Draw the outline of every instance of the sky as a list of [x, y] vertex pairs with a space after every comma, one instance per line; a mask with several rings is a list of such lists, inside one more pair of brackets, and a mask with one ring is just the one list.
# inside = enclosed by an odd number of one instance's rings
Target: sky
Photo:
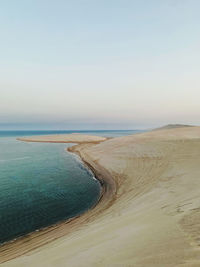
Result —
[[200, 18], [199, 14], [200, 6], [199, 0], [58, 0], [1, 0], [0, 5], [0, 129], [103, 129], [141, 129], [160, 126], [170, 123], [179, 123], [200, 125], [200, 74]]

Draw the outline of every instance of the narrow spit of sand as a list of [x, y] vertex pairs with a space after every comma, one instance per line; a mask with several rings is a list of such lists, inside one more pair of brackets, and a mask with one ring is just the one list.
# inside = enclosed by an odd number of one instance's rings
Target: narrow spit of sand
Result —
[[[1, 266], [25, 267], [29, 266], [48, 267], [67, 267], [118, 266], [122, 267], [135, 266], [139, 267], [146, 266], [200, 266], [200, 137], [200, 127], [187, 127], [182, 128], [163, 130], [106, 140], [98, 144], [81, 144], [74, 146], [70, 150], [80, 155], [84, 162], [86, 162], [107, 185], [105, 197], [94, 209], [67, 224], [62, 224], [50, 230], [23, 240], [16, 247], [14, 243], [0, 249], [0, 259], [5, 258], [14, 253], [16, 258], [10, 261], [4, 262]], [[61, 237], [51, 242], [48, 236]], [[23, 249], [29, 247], [29, 251], [21, 256]]]
[[56, 143], [75, 143], [79, 144], [88, 143], [99, 143], [108, 139], [109, 138], [104, 137], [88, 135], [82, 134], [74, 133], [72, 134], [63, 134], [51, 135], [33, 136], [21, 138], [17, 138], [17, 140], [29, 142], [37, 142]]

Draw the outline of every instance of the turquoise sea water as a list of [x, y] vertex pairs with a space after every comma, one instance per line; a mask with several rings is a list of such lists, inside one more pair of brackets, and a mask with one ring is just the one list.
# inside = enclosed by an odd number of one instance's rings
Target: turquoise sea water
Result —
[[[67, 146], [71, 146], [71, 144], [28, 143], [17, 141], [15, 138], [21, 136], [62, 133], [69, 133], [74, 131], [7, 131], [0, 131], [0, 243], [4, 242], [44, 227], [80, 214], [90, 208], [98, 201], [100, 194], [100, 184], [93, 176], [91, 172], [86, 168], [82, 164], [77, 158], [65, 150]], [[135, 133], [135, 131], [81, 131], [84, 133], [95, 134], [105, 136], [117, 136]]]

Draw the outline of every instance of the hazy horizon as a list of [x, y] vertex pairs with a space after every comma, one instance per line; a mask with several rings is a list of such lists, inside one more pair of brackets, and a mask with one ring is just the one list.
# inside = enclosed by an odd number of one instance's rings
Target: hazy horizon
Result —
[[69, 1], [63, 0], [54, 1], [40, 0], [31, 1], [21, 0], [17, 1], [12, 0], [0, 2], [0, 31], [1, 35], [0, 50], [0, 70], [1, 74], [0, 83], [0, 130], [48, 130], [59, 129], [63, 130], [128, 129], [144, 129], [162, 126], [171, 123], [190, 124], [199, 125], [200, 109], [199, 101], [200, 95], [200, 82], [199, 69], [200, 55], [199, 51], [200, 39], [200, 19], [199, 14], [200, 2], [196, 0], [187, 1], [133, 0], [102, 1], [82, 0]]

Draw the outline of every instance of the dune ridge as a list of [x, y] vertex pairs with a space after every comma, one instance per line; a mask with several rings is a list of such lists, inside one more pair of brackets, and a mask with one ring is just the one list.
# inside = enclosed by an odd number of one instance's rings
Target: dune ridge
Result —
[[173, 129], [178, 128], [193, 127], [194, 127], [194, 125], [190, 125], [180, 124], [167, 124], [169, 125], [165, 125], [161, 127], [153, 129], [153, 131], [162, 130]]
[[[69, 229], [68, 234], [61, 235], [59, 239], [55, 240], [13, 260], [3, 263], [2, 266], [18, 266], [22, 267], [29, 266], [72, 266], [76, 267], [95, 266], [168, 266], [200, 266], [200, 260], [200, 223], [200, 127], [185, 127], [174, 129], [155, 131], [107, 140], [98, 144], [80, 144], [70, 148], [71, 151], [80, 155], [84, 162], [96, 171], [97, 175], [101, 175], [104, 182], [104, 176], [113, 181], [108, 187], [108, 193], [102, 208], [101, 203], [80, 218], [85, 217], [81, 225], [75, 218], [74, 223], [78, 222], [78, 226], [73, 228], [66, 224], [64, 228]], [[111, 192], [112, 197], [108, 199]]]

